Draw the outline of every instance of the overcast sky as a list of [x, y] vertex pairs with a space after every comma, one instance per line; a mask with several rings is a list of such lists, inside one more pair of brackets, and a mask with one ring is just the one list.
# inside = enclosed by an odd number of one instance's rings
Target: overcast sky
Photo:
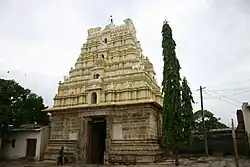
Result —
[[0, 76], [9, 79], [14, 79], [43, 97], [47, 105], [53, 105], [53, 97], [56, 92], [58, 83], [74, 64], [80, 52], [81, 45], [86, 41], [87, 31], [90, 27], [104, 26], [109, 23], [109, 16], [113, 14], [114, 24], [121, 24], [125, 18], [131, 18], [137, 30], [137, 37], [141, 41], [143, 52], [153, 62], [159, 84], [162, 79], [162, 65], [161, 30], [163, 22], [166, 18], [172, 28], [177, 47], [176, 51], [182, 68], [181, 75], [187, 77], [195, 99], [198, 103], [194, 105], [194, 110], [198, 110], [200, 106], [198, 89], [200, 85], [205, 86], [204, 95], [204, 108], [214, 112], [216, 116], [221, 117], [222, 121], [229, 125], [231, 117], [235, 117], [236, 108], [241, 108], [242, 102], [250, 100], [250, 70], [249, 66], [250, 58], [250, 0], [244, 0], [130, 0], [60, 0], [0, 0]]

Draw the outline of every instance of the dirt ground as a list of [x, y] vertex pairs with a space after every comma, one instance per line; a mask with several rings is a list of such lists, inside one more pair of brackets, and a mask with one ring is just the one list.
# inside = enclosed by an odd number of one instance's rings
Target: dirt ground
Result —
[[[235, 167], [235, 162], [233, 157], [226, 157], [228, 158], [222, 157], [224, 158], [209, 158], [189, 159], [180, 159], [180, 163], [179, 167]], [[10, 161], [6, 162], [0, 162], [0, 167], [54, 167], [58, 166], [54, 163], [36, 162], [15, 161]], [[166, 160], [164, 161], [159, 163], [149, 164], [143, 164], [133, 165], [135, 167], [174, 167], [174, 163], [173, 160]], [[117, 167], [126, 166], [124, 165], [93, 165], [73, 164], [65, 164], [64, 167], [95, 167], [99, 166], [99, 167], [104, 166], [113, 167], [111, 166]], [[250, 159], [248, 158], [240, 158], [239, 161], [240, 167], [250, 167]], [[132, 167], [132, 165], [129, 165], [130, 166]]]

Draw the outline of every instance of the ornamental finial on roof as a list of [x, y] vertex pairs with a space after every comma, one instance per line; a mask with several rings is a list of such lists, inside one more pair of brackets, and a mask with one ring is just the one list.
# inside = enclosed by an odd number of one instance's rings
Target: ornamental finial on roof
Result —
[[113, 19], [111, 14], [110, 19], [111, 24], [113, 24]]

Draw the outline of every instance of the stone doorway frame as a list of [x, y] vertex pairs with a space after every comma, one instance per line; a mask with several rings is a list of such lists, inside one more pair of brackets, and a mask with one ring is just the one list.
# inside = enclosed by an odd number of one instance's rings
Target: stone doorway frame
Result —
[[79, 150], [78, 155], [78, 160], [79, 160], [85, 164], [90, 164], [91, 158], [90, 154], [91, 152], [91, 139], [90, 134], [92, 130], [90, 126], [88, 125], [93, 121], [91, 120], [97, 118], [101, 118], [105, 119], [106, 123], [106, 133], [105, 148], [106, 146], [104, 153], [104, 160], [103, 164], [107, 164], [108, 156], [110, 151], [111, 137], [112, 133], [111, 135], [112, 129], [111, 131], [112, 125], [112, 117], [109, 115], [97, 115], [95, 116], [88, 116], [80, 117], [80, 124], [78, 140], [78, 146]]

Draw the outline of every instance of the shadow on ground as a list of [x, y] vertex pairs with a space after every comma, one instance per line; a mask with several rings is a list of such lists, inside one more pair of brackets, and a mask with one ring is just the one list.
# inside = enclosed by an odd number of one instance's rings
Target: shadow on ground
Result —
[[[213, 158], [215, 157], [208, 158], [205, 158], [201, 157], [202, 158], [190, 159], [180, 159], [180, 163], [179, 167], [235, 167], [234, 157]], [[49, 163], [41, 162], [29, 161], [19, 160], [17, 161], [8, 161], [0, 162], [0, 167], [57, 167], [56, 163]], [[130, 165], [128, 166], [141, 167], [174, 167], [174, 161], [170, 159], [169, 160], [165, 160], [161, 162], [157, 163], [149, 164], [144, 164]], [[95, 167], [100, 166], [98, 167], [105, 166], [110, 166], [108, 167], [117, 166], [125, 166], [123, 165], [94, 165], [74, 164], [65, 164], [64, 167]], [[241, 157], [239, 161], [240, 163], [240, 167], [250, 167], [250, 159], [245, 157]]]

